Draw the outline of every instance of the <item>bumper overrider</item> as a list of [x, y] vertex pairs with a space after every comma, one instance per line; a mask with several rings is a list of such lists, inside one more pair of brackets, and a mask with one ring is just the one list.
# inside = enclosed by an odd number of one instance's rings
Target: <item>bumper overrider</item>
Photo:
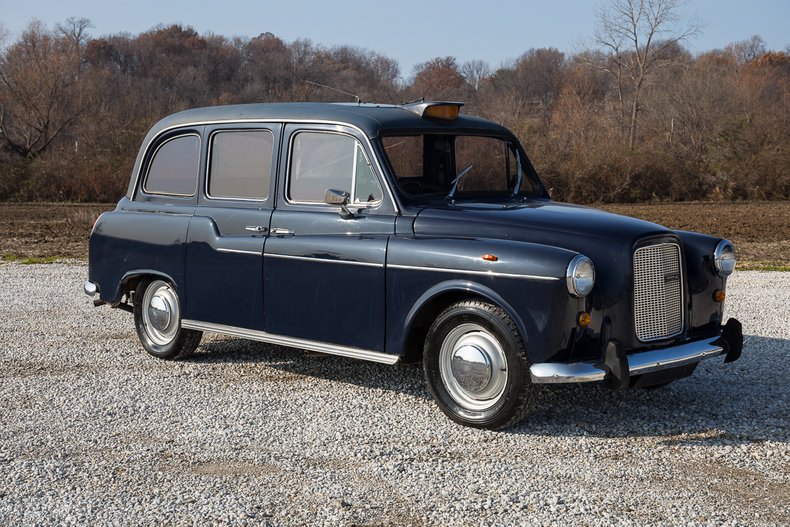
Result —
[[693, 366], [703, 360], [722, 355], [725, 355], [725, 363], [733, 362], [740, 357], [743, 345], [743, 336], [741, 322], [731, 317], [723, 327], [719, 336], [689, 342], [666, 348], [628, 354], [619, 341], [612, 339], [606, 345], [602, 361], [563, 363], [541, 363], [533, 364], [530, 369], [532, 383], [567, 383], [607, 381], [615, 388], [628, 386], [634, 376]]

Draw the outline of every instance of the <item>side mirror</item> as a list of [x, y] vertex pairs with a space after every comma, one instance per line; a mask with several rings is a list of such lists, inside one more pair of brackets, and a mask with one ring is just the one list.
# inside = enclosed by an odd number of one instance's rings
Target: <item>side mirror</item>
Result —
[[349, 193], [341, 190], [331, 189], [327, 189], [325, 193], [324, 202], [331, 205], [340, 205], [341, 209], [340, 214], [344, 219], [349, 219], [354, 217], [354, 216], [347, 207], [350, 197]]

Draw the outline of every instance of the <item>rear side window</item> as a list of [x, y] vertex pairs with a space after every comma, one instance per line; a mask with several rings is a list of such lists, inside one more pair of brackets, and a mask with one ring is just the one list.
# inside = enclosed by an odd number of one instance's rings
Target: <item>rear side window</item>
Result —
[[250, 131], [231, 131], [215, 133], [212, 138], [211, 157], [208, 190], [209, 197], [222, 198], [264, 200], [268, 198], [271, 176], [274, 136], [269, 130], [252, 130]]
[[150, 163], [148, 171], [143, 188], [147, 193], [186, 196], [193, 196], [196, 192], [198, 173], [200, 149], [200, 140], [197, 135], [192, 134], [175, 137], [166, 141], [157, 148]]

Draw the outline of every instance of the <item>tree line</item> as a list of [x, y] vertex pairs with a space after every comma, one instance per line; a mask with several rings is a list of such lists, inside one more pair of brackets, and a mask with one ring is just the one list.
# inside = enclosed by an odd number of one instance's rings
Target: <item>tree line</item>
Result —
[[[630, 202], [660, 200], [790, 199], [790, 51], [768, 51], [759, 37], [695, 55], [684, 48], [684, 40], [696, 30], [691, 26], [664, 31], [674, 19], [661, 17], [661, 12], [631, 13], [630, 19], [619, 12], [605, 11], [599, 14], [598, 30], [589, 47], [569, 55], [553, 48], [532, 49], [496, 68], [480, 60], [459, 63], [454, 57], [438, 57], [418, 65], [404, 82], [397, 61], [373, 51], [350, 46], [325, 47], [303, 39], [287, 42], [269, 32], [250, 39], [201, 33], [178, 24], [157, 27], [137, 35], [90, 36], [88, 19], [70, 19], [52, 29], [34, 20], [16, 40], [7, 39], [0, 49], [0, 200], [49, 201], [114, 201], [124, 194], [137, 150], [150, 125], [166, 115], [189, 107], [248, 102], [352, 100], [316, 83], [354, 94], [369, 102], [398, 103], [417, 98], [466, 101], [464, 111], [504, 124], [518, 136], [555, 199], [578, 202]], [[638, 0], [618, 0], [620, 6], [642, 7]], [[669, 0], [656, 0], [659, 7]]]

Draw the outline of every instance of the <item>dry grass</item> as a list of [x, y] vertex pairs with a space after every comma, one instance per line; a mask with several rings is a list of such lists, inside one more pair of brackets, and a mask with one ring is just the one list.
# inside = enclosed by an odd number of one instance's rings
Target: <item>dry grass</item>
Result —
[[[739, 258], [739, 269], [790, 270], [790, 201], [774, 202], [723, 202], [602, 205], [603, 209], [648, 220], [676, 229], [696, 231], [728, 238], [735, 243]], [[85, 259], [87, 254], [87, 241], [93, 224], [100, 213], [114, 208], [114, 204], [32, 204], [0, 203], [0, 256], [5, 261], [11, 260], [29, 263], [45, 263], [67, 258]]]

